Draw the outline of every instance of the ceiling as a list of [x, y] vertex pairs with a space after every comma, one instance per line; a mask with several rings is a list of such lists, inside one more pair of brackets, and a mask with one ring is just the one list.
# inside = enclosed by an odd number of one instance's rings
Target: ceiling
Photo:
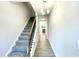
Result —
[[[56, 1], [50, 0], [27, 0], [23, 2], [27, 3], [25, 2], [30, 2], [30, 3], [32, 6], [35, 12], [39, 15], [48, 14], [47, 11], [48, 9], [48, 12], [51, 11]], [[16, 1], [15, 3], [17, 3]]]
[[29, 1], [34, 9], [35, 11], [35, 13], [36, 11], [38, 15], [42, 15], [42, 9], [44, 13], [47, 14], [47, 10], [51, 10], [52, 9], [54, 4], [55, 4], [55, 1], [49, 0], [29, 0]]

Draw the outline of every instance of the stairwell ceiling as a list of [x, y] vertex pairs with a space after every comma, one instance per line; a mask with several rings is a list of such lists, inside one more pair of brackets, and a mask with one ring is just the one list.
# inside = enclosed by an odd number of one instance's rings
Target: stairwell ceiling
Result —
[[[52, 9], [56, 1], [50, 0], [25, 0], [27, 1], [22, 1], [26, 3], [29, 2], [32, 6], [34, 10], [38, 15], [42, 15], [42, 13], [45, 14], [49, 13]], [[20, 4], [16, 2], [15, 2], [13, 3]]]
[[36, 11], [38, 15], [42, 15], [42, 14], [41, 12], [42, 8], [45, 13], [46, 14], [47, 14], [47, 10], [51, 10], [52, 9], [54, 4], [55, 4], [55, 1], [49, 0], [29, 0], [29, 2], [30, 2], [32, 6], [35, 11], [35, 13]]

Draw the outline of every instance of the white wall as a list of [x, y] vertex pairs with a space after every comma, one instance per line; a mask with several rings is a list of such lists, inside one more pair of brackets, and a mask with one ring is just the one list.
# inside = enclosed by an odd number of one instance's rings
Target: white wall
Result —
[[27, 19], [31, 16], [33, 15], [29, 12], [32, 10], [29, 10], [27, 6], [23, 6], [25, 5], [21, 3], [16, 2], [18, 3], [8, 2], [0, 2], [0, 55], [1, 57], [4, 56], [12, 44], [13, 42], [17, 37], [22, 28], [27, 20], [25, 19]]
[[54, 51], [56, 56], [60, 56], [61, 58], [61, 56], [65, 57], [63, 56], [68, 57], [79, 56], [79, 2], [57, 2], [52, 10], [52, 11], [49, 18], [49, 26], [48, 24], [49, 28], [49, 33], [48, 31], [49, 35], [49, 40], [52, 47]]

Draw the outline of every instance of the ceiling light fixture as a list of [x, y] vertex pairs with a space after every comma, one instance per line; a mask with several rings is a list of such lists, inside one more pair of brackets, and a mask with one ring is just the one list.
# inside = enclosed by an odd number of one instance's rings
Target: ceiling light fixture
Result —
[[48, 10], [47, 8], [47, 14], [51, 13], [50, 12], [49, 8]]

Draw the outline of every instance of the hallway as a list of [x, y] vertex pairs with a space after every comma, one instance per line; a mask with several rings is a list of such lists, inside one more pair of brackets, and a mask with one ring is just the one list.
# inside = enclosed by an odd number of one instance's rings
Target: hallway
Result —
[[17, 1], [0, 1], [0, 57], [32, 57], [79, 57], [79, 1], [61, 1], [45, 0], [38, 0], [40, 1], [34, 0], [28, 0], [24, 1], [21, 1], [23, 2]]
[[35, 53], [34, 57], [55, 57], [54, 53], [49, 43], [48, 39], [45, 38], [47, 37], [43, 34], [42, 34], [38, 42], [38, 43]]

